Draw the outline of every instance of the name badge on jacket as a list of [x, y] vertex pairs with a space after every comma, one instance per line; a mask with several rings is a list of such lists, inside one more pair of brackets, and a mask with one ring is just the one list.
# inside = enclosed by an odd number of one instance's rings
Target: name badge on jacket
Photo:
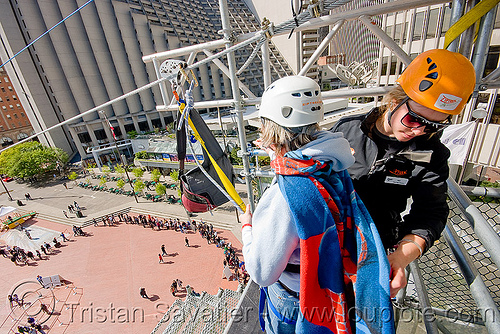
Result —
[[387, 176], [385, 180], [385, 183], [390, 184], [401, 185], [405, 185], [408, 183], [409, 179], [405, 178], [397, 177]]

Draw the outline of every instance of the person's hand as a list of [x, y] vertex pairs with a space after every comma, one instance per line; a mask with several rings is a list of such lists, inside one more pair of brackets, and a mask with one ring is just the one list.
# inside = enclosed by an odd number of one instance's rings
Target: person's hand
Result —
[[[425, 247], [425, 241], [423, 238], [416, 235], [408, 234], [399, 243], [396, 251], [388, 255], [388, 259], [391, 270], [390, 292], [391, 298], [396, 296], [399, 290], [405, 287], [407, 283], [405, 272], [406, 266], [413, 261], [421, 256], [422, 251]], [[416, 244], [420, 246], [419, 248]]]
[[266, 152], [272, 160], [273, 160], [276, 155], [276, 154], [272, 146], [271, 147], [267, 147], [263, 146], [261, 137], [252, 142], [255, 145]]
[[250, 207], [250, 205], [246, 205], [246, 210], [244, 214], [239, 215], [239, 219], [242, 225], [242, 228], [246, 226], [247, 225], [252, 225], [252, 215]]
[[395, 297], [399, 290], [405, 287], [407, 283], [405, 272], [405, 268], [407, 264], [406, 261], [402, 261], [401, 257], [395, 252], [388, 256], [389, 263], [391, 268], [390, 295], [391, 298]]

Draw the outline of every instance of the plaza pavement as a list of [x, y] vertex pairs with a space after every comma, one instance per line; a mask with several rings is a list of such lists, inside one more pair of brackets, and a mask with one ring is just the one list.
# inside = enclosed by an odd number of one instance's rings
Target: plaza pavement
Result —
[[[138, 197], [138, 203], [136, 203], [135, 198], [103, 191], [95, 191], [82, 188], [76, 185], [77, 182], [84, 182], [90, 177], [86, 176], [73, 181], [66, 181], [67, 190], [64, 186], [62, 181], [50, 181], [43, 184], [39, 183], [33, 186], [28, 183], [18, 183], [14, 181], [5, 183], [14, 201], [10, 201], [7, 194], [0, 195], [0, 205], [16, 207], [23, 212], [36, 211], [41, 218], [69, 225], [80, 225], [90, 220], [127, 208], [138, 209], [139, 213], [152, 212], [160, 215], [176, 217], [180, 219], [189, 219], [182, 205], [163, 202], [155, 202], [149, 201], [142, 197]], [[191, 219], [200, 220], [211, 223], [222, 228], [232, 230], [236, 237], [241, 241], [241, 230], [236, 218], [235, 210], [231, 204], [227, 203], [211, 212], [192, 215]], [[77, 202], [82, 209], [83, 218], [77, 218], [75, 214], [69, 213], [67, 206], [73, 204], [73, 200]], [[245, 184], [236, 184], [236, 188], [243, 200], [247, 202], [246, 188]], [[174, 183], [170, 178], [161, 176], [160, 182]], [[167, 193], [179, 198], [178, 191], [168, 189]], [[26, 201], [24, 197], [24, 193], [29, 193], [34, 200]], [[116, 182], [107, 182], [107, 188], [116, 187]], [[151, 179], [147, 171], [141, 179], [146, 180]], [[20, 208], [16, 203], [17, 198], [21, 200], [24, 205]], [[90, 179], [92, 184], [99, 185], [99, 179]], [[130, 184], [126, 184], [123, 190], [131, 190]], [[68, 213], [68, 219], [63, 216], [63, 209]], [[147, 193], [155, 194], [154, 190], [149, 192], [145, 187]]]
[[[25, 205], [19, 208], [25, 211], [36, 211], [40, 214], [24, 224], [32, 232], [35, 242], [41, 242], [45, 231], [67, 232], [71, 239], [43, 260], [30, 261], [30, 265], [15, 266], [9, 259], [0, 257], [2, 269], [0, 273], [0, 333], [7, 332], [10, 327], [19, 323], [8, 317], [11, 310], [6, 298], [20, 282], [35, 281], [36, 275], [47, 276], [58, 275], [72, 283], [64, 287], [55, 289], [55, 310], [60, 313], [59, 317], [52, 316], [46, 323], [46, 333], [149, 333], [175, 298], [185, 298], [185, 292], [173, 297], [168, 288], [173, 279], [180, 278], [185, 284], [190, 284], [197, 292], [206, 291], [211, 294], [216, 294], [219, 288], [237, 289], [239, 283], [222, 279], [223, 251], [214, 245], [210, 245], [196, 233], [184, 234], [170, 230], [155, 231], [138, 225], [121, 223], [116, 226], [87, 226], [84, 230], [89, 233], [88, 237], [75, 237], [70, 233], [72, 224], [79, 225], [95, 217], [101, 217], [112, 212], [131, 207], [131, 213], [150, 213], [167, 217], [179, 217], [182, 221], [188, 218], [181, 204], [154, 203], [141, 197], [138, 204], [134, 198], [80, 188], [72, 182], [67, 182], [68, 190], [59, 182], [54, 181], [42, 186], [33, 186], [11, 182], [6, 184], [14, 200], [10, 201], [6, 194], [0, 195], [0, 204], [18, 207], [15, 200], [20, 199]], [[224, 208], [191, 217], [196, 220], [202, 219], [213, 224], [219, 235], [240, 250], [241, 242], [230, 230], [240, 231], [235, 212], [227, 206]], [[75, 199], [83, 209], [84, 218], [77, 218], [72, 213], [67, 220], [62, 213]], [[168, 256], [164, 258], [165, 264], [158, 264], [158, 256], [161, 244], [165, 244]], [[140, 298], [138, 290], [144, 286], [151, 299]], [[184, 247], [184, 236], [189, 238], [192, 247]], [[25, 322], [26, 315], [18, 311], [17, 318]], [[27, 191], [34, 200], [28, 202], [23, 197]], [[51, 290], [40, 289], [41, 293], [45, 297]], [[244, 186], [237, 186], [238, 190], [244, 190]], [[177, 190], [170, 192], [178, 197]], [[97, 184], [98, 180], [92, 179], [93, 184]], [[237, 253], [242, 260], [241, 252]]]

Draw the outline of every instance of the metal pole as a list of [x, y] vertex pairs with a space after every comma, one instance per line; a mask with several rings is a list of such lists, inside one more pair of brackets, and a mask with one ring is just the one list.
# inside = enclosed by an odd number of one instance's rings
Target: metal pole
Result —
[[303, 76], [305, 76], [307, 72], [313, 64], [327, 47], [330, 42], [342, 26], [344, 24], [345, 20], [339, 20], [328, 34], [320, 44], [308, 60], [307, 62], [302, 68], [298, 74], [298, 75]]
[[206, 49], [208, 50], [220, 48], [225, 45], [227, 41], [224, 39], [217, 40], [208, 42], [184, 47], [172, 50], [170, 50], [141, 57], [144, 63], [153, 61], [154, 58], [159, 60], [180, 57], [189, 54], [193, 52], [197, 53]]
[[485, 219], [481, 213], [456, 182], [452, 178], [447, 178], [448, 194], [453, 201], [459, 208], [463, 212], [465, 217], [484, 247], [485, 247], [495, 265], [500, 269], [500, 238], [490, 224]]
[[364, 15], [360, 15], [359, 19], [371, 32], [375, 34], [380, 41], [388, 48], [407, 66], [412, 60], [404, 50], [390, 37], [373, 21], [372, 21], [371, 17]]
[[494, 6], [481, 20], [477, 40], [475, 45], [473, 54], [472, 58], [472, 62], [476, 71], [476, 82], [479, 82], [481, 80], [485, 65], [486, 61], [487, 51], [489, 47], [491, 36], [495, 22], [497, 6]]
[[[453, 0], [452, 3], [452, 9], [450, 22], [450, 26], [457, 22], [462, 16], [464, 12], [465, 4], [465, 0]], [[457, 38], [450, 43], [447, 49], [448, 50], [453, 52], [457, 52], [459, 48], [459, 38]]]
[[261, 47], [262, 57], [263, 76], [264, 82], [264, 87], [266, 88], [270, 85], [272, 80], [271, 78], [270, 61], [269, 44], [269, 40], [266, 39], [262, 45]]
[[[230, 78], [231, 78], [230, 70], [218, 59], [214, 58], [212, 61], [224, 74]], [[241, 90], [250, 98], [256, 98], [256, 97], [250, 90], [241, 80], [237, 79], [238, 85]], [[207, 50], [203, 50], [205, 54], [209, 57], [214, 55], [214, 54]]]
[[[299, 32], [294, 30], [295, 40], [296, 61], [296, 69], [295, 73], [296, 73], [300, 70], [302, 63], [302, 52], [301, 33]], [[293, 0], [293, 3], [294, 9], [296, 13], [300, 12], [301, 8], [300, 7], [300, 0]]]
[[458, 236], [451, 225], [447, 223], [443, 234], [446, 241], [449, 246], [450, 247], [464, 278], [469, 286], [469, 288], [478, 308], [478, 310], [482, 318], [489, 333], [500, 333], [500, 313], [496, 304], [491, 296], [490, 292], [484, 283], [480, 275], [462, 244]]
[[431, 305], [425, 286], [420, 270], [418, 266], [417, 259], [409, 264], [410, 270], [414, 279], [415, 286], [417, 293], [425, 327], [428, 334], [438, 334], [439, 332], [438, 328], [436, 324], [436, 320], [435, 315], [432, 309]]
[[127, 170], [127, 166], [126, 166], [122, 155], [120, 154], [118, 146], [116, 139], [114, 135], [114, 130], [113, 132], [111, 124], [109, 121], [104, 111], [100, 109], [99, 113], [102, 114], [108, 125], [113, 134], [113, 137], [115, 148], [118, 152], [119, 157], [120, 155], [120, 160], [124, 169], [129, 183], [132, 188], [132, 190], [137, 204], [138, 202], [138, 201], [132, 182], [130, 178]]
[[[236, 112], [239, 139], [241, 148], [244, 153], [242, 157], [243, 165], [243, 170], [247, 187], [250, 208], [253, 213], [254, 210], [254, 200], [252, 188], [252, 177], [249, 170], [249, 163], [247, 151], [247, 145], [244, 125], [243, 124], [243, 113], [237, 78], [236, 75], [236, 63], [234, 53], [230, 52], [227, 56], [230, 74], [232, 92], [235, 103], [235, 114]], [[230, 48], [232, 43], [231, 40], [231, 29], [228, 12], [227, 4], [227, 0], [219, 0], [220, 11], [226, 49]]]
[[[485, 66], [491, 37], [495, 21], [497, 6], [494, 6], [481, 20], [477, 40], [475, 44], [471, 62], [474, 66], [476, 74], [476, 83], [480, 82], [482, 78]], [[469, 103], [463, 116], [463, 120], [467, 121], [471, 120], [473, 108], [475, 107], [478, 95], [477, 85], [473, 93], [471, 102]]]
[[[165, 81], [159, 84], [159, 86], [162, 98], [164, 104], [167, 104], [169, 101], [168, 93], [167, 92], [166, 85]], [[153, 58], [153, 63], [157, 78], [161, 78], [160, 68], [157, 58]]]
[[10, 193], [5, 184], [3, 180], [3, 177], [0, 176], [0, 180], [2, 184], [2, 185], [6, 192], [11, 202], [12, 200], [13, 202], [13, 199], [10, 194]]
[[[398, 1], [393, 1], [355, 9], [346, 11], [340, 11], [329, 15], [311, 19], [308, 21], [295, 28], [296, 32], [315, 29], [325, 26], [334, 24], [341, 19], [345, 19], [346, 21], [359, 19], [357, 18], [362, 15], [372, 16], [386, 14], [416, 8], [417, 8], [450, 2], [446, 0], [396, 0]], [[258, 33], [257, 31], [240, 36], [242, 40]], [[275, 33], [273, 36], [288, 34], [290, 31], [284, 31], [279, 33]]]

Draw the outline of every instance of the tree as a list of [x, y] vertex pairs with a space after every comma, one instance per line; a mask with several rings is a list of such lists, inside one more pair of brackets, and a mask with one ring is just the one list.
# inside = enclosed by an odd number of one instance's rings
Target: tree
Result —
[[124, 168], [122, 166], [118, 165], [115, 168], [115, 172], [119, 174], [121, 178], [122, 176], [123, 178], [123, 176], [125, 172]]
[[151, 177], [154, 182], [158, 182], [160, 178], [161, 174], [159, 170], [158, 169], [154, 169], [151, 173]]
[[58, 164], [63, 165], [67, 163], [68, 159], [67, 153], [58, 148], [52, 148], [44, 145], [38, 142], [26, 142], [11, 148], [5, 151], [0, 154], [0, 173], [13, 177], [18, 177], [23, 178], [35, 176], [39, 176], [45, 174], [51, 174], [58, 170]]
[[104, 173], [107, 178], [111, 172], [111, 170], [109, 166], [103, 166], [102, 168], [102, 172]]
[[134, 191], [136, 192], [140, 192], [144, 189], [145, 185], [141, 180], [139, 180], [134, 183]]
[[77, 173], [73, 171], [74, 172], [72, 172], [68, 175], [68, 179], [72, 181], [73, 181], [77, 182], [75, 181], [78, 177], [78, 174]]
[[179, 181], [179, 171], [177, 170], [172, 170], [170, 174], [171, 179], [176, 182]]
[[230, 160], [233, 165], [242, 165], [243, 162], [241, 157], [238, 157], [238, 151], [241, 149], [237, 146], [231, 150], [229, 157]]
[[149, 159], [150, 155], [148, 152], [144, 151], [140, 151], [136, 153], [135, 154], [135, 158], [138, 159]]
[[134, 130], [127, 132], [127, 134], [128, 138], [133, 139], [137, 137], [138, 133]]
[[156, 186], [155, 190], [157, 194], [161, 196], [166, 194], [166, 186], [160, 183], [159, 182]]
[[120, 189], [124, 189], [123, 188], [125, 184], [125, 181], [122, 179], [121, 179], [116, 182], [116, 186]]
[[137, 178], [141, 178], [143, 176], [144, 172], [141, 168], [136, 167], [136, 168], [133, 169], [132, 172]]
[[99, 183], [100, 186], [106, 186], [107, 180], [108, 179], [104, 176], [102, 176]]

